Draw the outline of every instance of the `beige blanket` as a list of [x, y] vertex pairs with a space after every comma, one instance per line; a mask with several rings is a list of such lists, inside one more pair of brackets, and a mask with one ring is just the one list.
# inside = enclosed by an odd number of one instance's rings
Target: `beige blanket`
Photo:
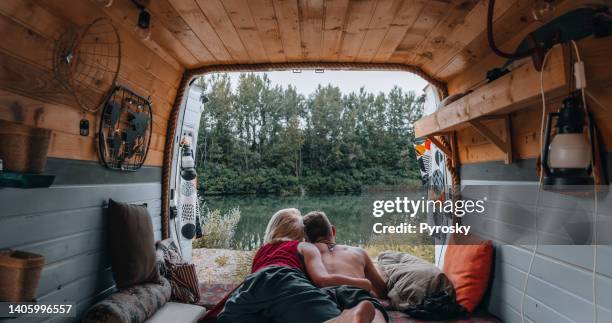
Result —
[[421, 304], [425, 296], [433, 294], [440, 291], [445, 291], [454, 298], [454, 289], [452, 284], [445, 274], [438, 268], [434, 265], [419, 258], [406, 253], [386, 251], [378, 255], [378, 264], [381, 271], [387, 282], [388, 296], [393, 307], [398, 310], [405, 310], [406, 308]]

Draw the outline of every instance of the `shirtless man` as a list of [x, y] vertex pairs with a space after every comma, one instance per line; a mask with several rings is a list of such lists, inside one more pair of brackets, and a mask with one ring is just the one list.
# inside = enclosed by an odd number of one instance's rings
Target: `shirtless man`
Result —
[[[381, 298], [385, 298], [387, 294], [386, 284], [368, 254], [362, 248], [343, 245], [339, 245], [335, 244], [336, 228], [331, 223], [325, 214], [320, 211], [314, 211], [305, 215], [303, 219], [307, 241], [314, 244], [320, 251], [323, 264], [326, 268], [329, 274], [339, 274], [357, 278], [366, 278], [371, 282], [372, 288], [369, 292], [375, 296]], [[385, 322], [386, 314], [377, 308], [375, 318], [373, 322]]]

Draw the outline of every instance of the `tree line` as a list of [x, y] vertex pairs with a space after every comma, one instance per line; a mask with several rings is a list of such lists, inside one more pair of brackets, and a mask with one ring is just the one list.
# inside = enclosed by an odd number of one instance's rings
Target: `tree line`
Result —
[[362, 87], [358, 92], [342, 93], [339, 87], [331, 85], [320, 85], [308, 97], [298, 93], [294, 86], [273, 86], [266, 74], [242, 73], [236, 86], [233, 90], [228, 74], [218, 74], [197, 80], [207, 98], [201, 119], [197, 148], [197, 165], [200, 187], [207, 194], [286, 194], [360, 191], [364, 186], [409, 184], [419, 178], [413, 147], [414, 134], [412, 123], [421, 116], [424, 98], [411, 91], [406, 92], [396, 86], [387, 93], [371, 93]]

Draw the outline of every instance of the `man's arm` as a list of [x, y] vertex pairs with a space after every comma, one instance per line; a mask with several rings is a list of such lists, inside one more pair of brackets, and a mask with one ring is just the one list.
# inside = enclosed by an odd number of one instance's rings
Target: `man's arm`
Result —
[[318, 287], [323, 287], [341, 285], [349, 285], [359, 287], [368, 290], [372, 290], [372, 285], [368, 279], [353, 278], [348, 276], [335, 274], [329, 274], [322, 261], [320, 251], [312, 244], [303, 242], [299, 244], [298, 248], [304, 257], [304, 260], [307, 272], [314, 285]]
[[371, 283], [373, 287], [372, 289], [379, 298], [387, 298], [387, 288], [385, 280], [382, 277], [374, 264], [372, 260], [369, 256], [366, 251], [360, 248], [361, 251], [365, 260], [365, 266], [364, 270], [365, 276]]

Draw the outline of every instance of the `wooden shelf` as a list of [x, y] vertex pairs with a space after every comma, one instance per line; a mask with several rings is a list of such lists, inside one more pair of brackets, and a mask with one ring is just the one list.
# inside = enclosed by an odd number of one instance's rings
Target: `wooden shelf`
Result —
[[[415, 137], [427, 137], [438, 134], [445, 133], [467, 126], [469, 122], [483, 117], [507, 114], [518, 109], [523, 108], [540, 100], [540, 72], [536, 71], [532, 63], [528, 63], [490, 83], [484, 85], [467, 95], [427, 116], [423, 117], [415, 123]], [[556, 47], [550, 52], [546, 66], [543, 73], [544, 89], [548, 100], [567, 92], [569, 78], [562, 47]]]
[[55, 178], [55, 175], [35, 174], [30, 174], [11, 172], [5, 171], [0, 173], [0, 188], [6, 187], [17, 188], [45, 188], [51, 186]]

